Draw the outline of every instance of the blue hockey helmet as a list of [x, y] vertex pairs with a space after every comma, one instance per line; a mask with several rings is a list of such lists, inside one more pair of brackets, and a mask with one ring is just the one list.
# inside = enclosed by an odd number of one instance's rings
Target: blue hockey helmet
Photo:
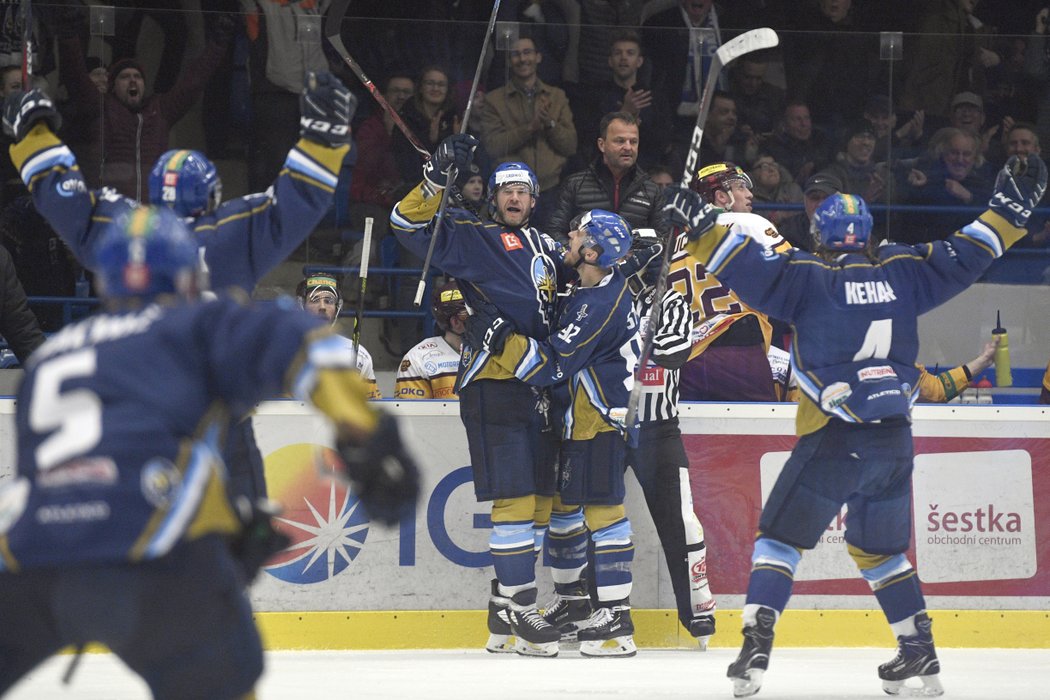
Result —
[[490, 176], [488, 184], [489, 197], [494, 197], [496, 192], [500, 187], [511, 184], [524, 184], [529, 186], [534, 197], [540, 193], [537, 177], [526, 163], [513, 161], [500, 164]]
[[865, 248], [869, 240], [873, 225], [872, 217], [864, 200], [856, 195], [837, 193], [828, 197], [816, 208], [811, 225], [811, 232], [814, 236], [819, 247], [831, 250], [860, 251]]
[[149, 198], [151, 204], [169, 207], [180, 217], [196, 217], [214, 210], [221, 201], [221, 182], [214, 164], [200, 152], [192, 150], [169, 150], [159, 157], [152, 170], [149, 179]]
[[171, 210], [162, 207], [140, 206], [120, 216], [108, 226], [95, 247], [92, 269], [101, 283], [101, 294], [107, 298], [150, 297], [165, 293], [187, 293], [196, 270], [198, 258], [197, 247], [185, 225]]
[[581, 217], [578, 229], [583, 232], [585, 237], [581, 244], [581, 248], [595, 249], [598, 254], [596, 264], [600, 267], [609, 267], [628, 253], [632, 245], [631, 229], [621, 217], [615, 213], [599, 209], [592, 209]]

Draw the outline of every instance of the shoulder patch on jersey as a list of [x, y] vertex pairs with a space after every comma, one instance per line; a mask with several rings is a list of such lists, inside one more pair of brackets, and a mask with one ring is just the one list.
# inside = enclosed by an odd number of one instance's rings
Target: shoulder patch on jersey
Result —
[[399, 372], [405, 372], [410, 368], [411, 364], [410, 360], [404, 360], [400, 363]]
[[523, 249], [523, 245], [521, 241], [515, 234], [508, 232], [500, 233], [500, 237], [506, 251], [510, 252], [517, 249]]

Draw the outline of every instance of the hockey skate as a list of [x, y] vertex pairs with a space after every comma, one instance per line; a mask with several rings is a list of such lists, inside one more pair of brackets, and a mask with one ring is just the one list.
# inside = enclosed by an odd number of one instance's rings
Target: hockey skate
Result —
[[508, 613], [512, 633], [516, 638], [514, 649], [519, 655], [553, 657], [558, 655], [560, 633], [540, 615], [536, 606], [537, 590], [533, 588], [517, 593], [511, 598]]
[[743, 627], [742, 633], [744, 640], [739, 656], [728, 668], [727, 675], [734, 683], [733, 691], [734, 697], [750, 697], [760, 690], [764, 673], [767, 670], [774, 637], [773, 629], [776, 621], [776, 612], [770, 608], [760, 607], [756, 615], [756, 624]]
[[489, 637], [485, 647], [489, 653], [515, 653], [515, 646], [511, 639], [512, 631], [508, 614], [508, 610], [511, 599], [500, 594], [498, 590], [498, 580], [494, 579], [491, 582], [491, 593], [488, 606], [488, 621]]
[[[898, 654], [890, 661], [879, 666], [878, 671], [884, 692], [892, 696], [934, 697], [942, 695], [944, 691], [938, 677], [940, 669], [931, 632], [932, 621], [924, 612], [916, 615], [917, 634], [912, 636], [898, 636]], [[905, 685], [909, 678], [917, 678], [923, 683], [920, 687]]]
[[710, 638], [715, 632], [715, 619], [713, 614], [693, 617], [689, 622], [688, 629], [689, 634], [696, 639], [701, 651], [706, 651], [708, 647], [708, 642]]
[[633, 639], [634, 629], [630, 614], [630, 607], [626, 600], [597, 608], [578, 632], [577, 637], [580, 643], [580, 654], [586, 657], [632, 657], [638, 652]]
[[586, 583], [582, 580], [573, 584], [565, 585], [557, 584], [554, 597], [541, 614], [546, 622], [557, 629], [561, 635], [560, 642], [572, 644], [578, 641], [577, 636], [578, 632], [590, 618], [593, 611]]

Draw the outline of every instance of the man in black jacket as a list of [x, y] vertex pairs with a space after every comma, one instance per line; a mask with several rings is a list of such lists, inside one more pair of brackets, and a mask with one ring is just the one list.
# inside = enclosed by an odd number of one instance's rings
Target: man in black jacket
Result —
[[45, 338], [33, 313], [27, 305], [26, 295], [19, 280], [11, 257], [6, 248], [0, 245], [0, 334], [20, 363], [24, 364], [31, 352], [44, 342]]
[[638, 119], [628, 112], [612, 112], [604, 116], [600, 123], [597, 144], [600, 155], [588, 168], [570, 175], [562, 186], [557, 203], [546, 225], [547, 232], [565, 245], [570, 222], [577, 214], [597, 208], [617, 213], [633, 228], [654, 228], [662, 239], [668, 231], [662, 208], [664, 200], [659, 188], [637, 164], [639, 142]]

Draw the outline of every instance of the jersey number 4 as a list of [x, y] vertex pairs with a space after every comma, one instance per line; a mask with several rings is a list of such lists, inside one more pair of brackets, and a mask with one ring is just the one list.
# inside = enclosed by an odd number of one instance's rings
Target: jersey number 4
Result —
[[871, 358], [886, 359], [889, 355], [892, 339], [892, 319], [881, 319], [870, 322], [861, 347], [853, 357], [854, 362]]

